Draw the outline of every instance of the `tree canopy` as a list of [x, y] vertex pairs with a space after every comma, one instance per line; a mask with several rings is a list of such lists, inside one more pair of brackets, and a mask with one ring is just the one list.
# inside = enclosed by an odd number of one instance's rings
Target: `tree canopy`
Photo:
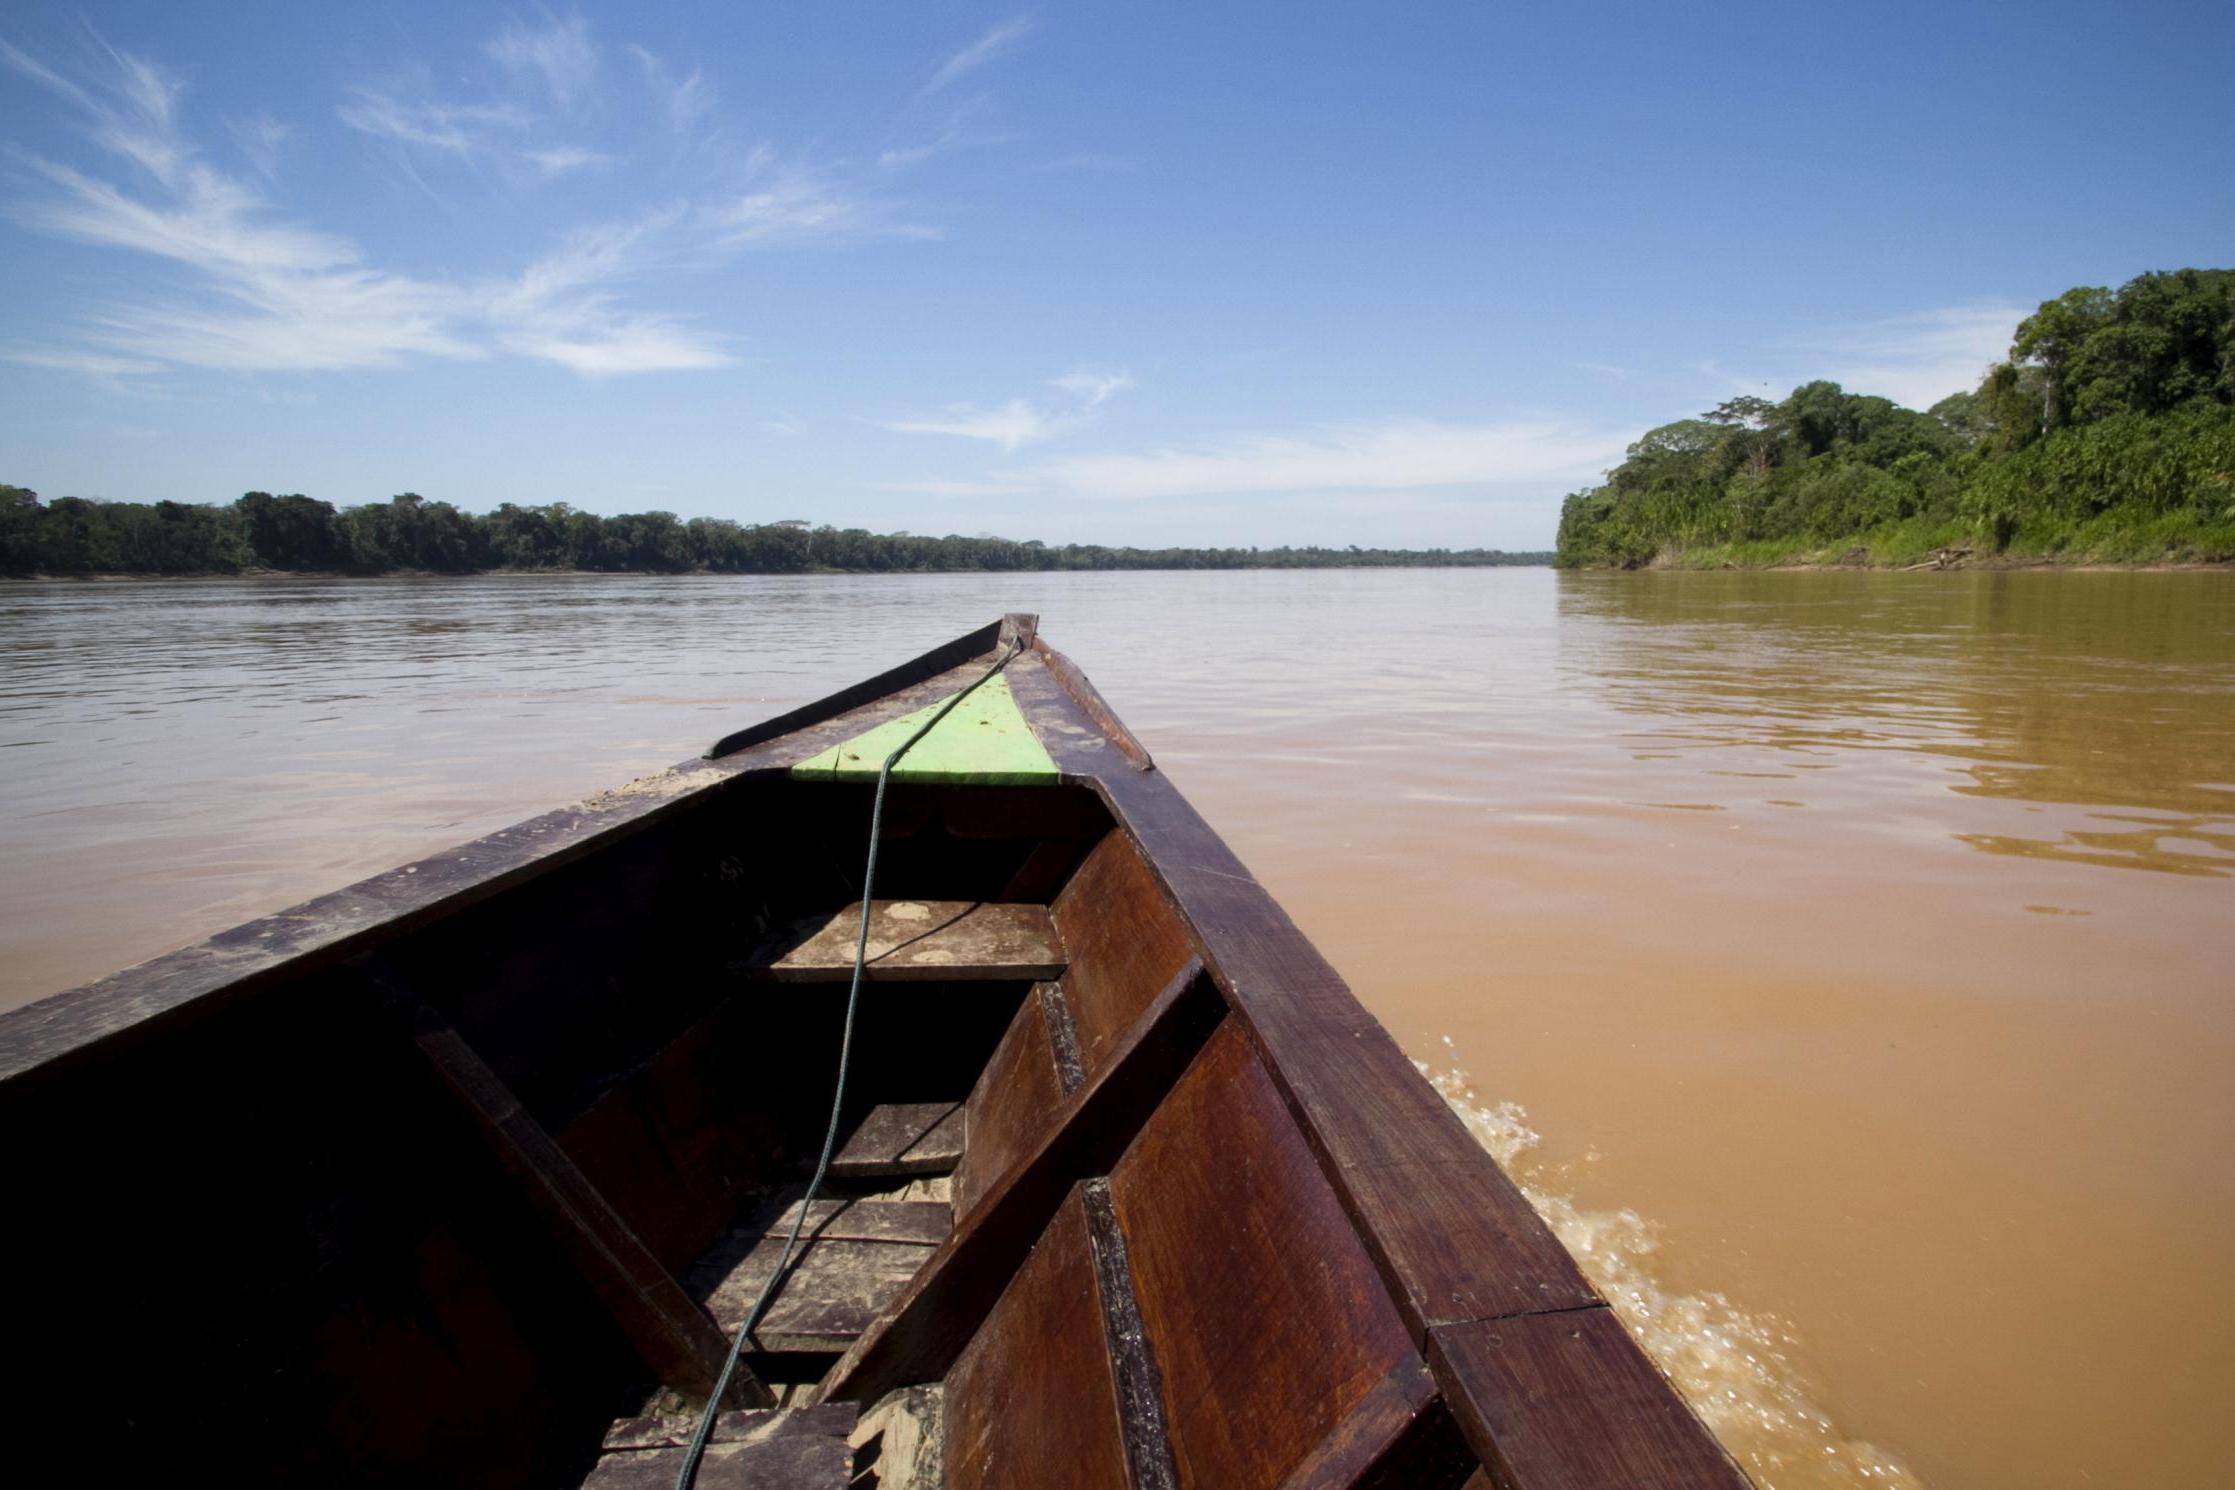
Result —
[[342, 508], [299, 494], [247, 493], [231, 505], [101, 502], [68, 496], [46, 503], [25, 487], [0, 485], [0, 574], [218, 574], [258, 570], [369, 575], [403, 571], [458, 574], [495, 570], [756, 573], [1475, 566], [1549, 563], [1551, 554], [1477, 549], [1404, 550], [1314, 547], [1149, 549], [1016, 541], [992, 536], [882, 534], [791, 520], [753, 524], [658, 511], [601, 516], [561, 502], [538, 506], [507, 504], [480, 516], [408, 491], [386, 502]]
[[1744, 396], [1641, 436], [1602, 486], [1572, 495], [1563, 506], [1558, 553], [1562, 564], [1632, 566], [1669, 559], [1771, 560], [1860, 547], [1875, 557], [1903, 558], [1945, 544], [2122, 559], [2235, 557], [2235, 270], [2186, 270], [2141, 275], [2120, 289], [2077, 288], [2043, 304], [2019, 326], [2007, 359], [1990, 369], [1975, 392], [1955, 394], [1922, 413], [1824, 381], [1803, 384], [1779, 402]]

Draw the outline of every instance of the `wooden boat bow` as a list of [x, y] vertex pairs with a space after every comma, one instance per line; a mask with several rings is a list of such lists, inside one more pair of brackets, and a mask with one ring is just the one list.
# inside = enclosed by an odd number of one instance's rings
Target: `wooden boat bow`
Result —
[[[806, 1214], [810, 1244], [763, 1321], [701, 1483], [1185, 1487], [1744, 1486], [1745, 1478], [1638, 1347], [1524, 1197], [1070, 661], [1018, 614], [718, 743], [701, 758], [0, 1018], [0, 1120], [10, 1125], [9, 1185], [28, 1215], [21, 1347], [117, 1402], [54, 1439], [146, 1465], [212, 1461], [265, 1481], [652, 1484], [677, 1451], [676, 1415], [711, 1383], [733, 1315], [774, 1264], [765, 1240], [795, 1219], [800, 1138], [827, 1106], [831, 1004], [816, 985], [851, 971], [853, 912], [875, 741], [1016, 653], [941, 746], [895, 776], [873, 922], [861, 1098], [830, 1196]], [[160, 1377], [118, 1348], [162, 1310], [180, 1323]], [[159, 1277], [139, 1266], [147, 1216], [178, 1217]]]

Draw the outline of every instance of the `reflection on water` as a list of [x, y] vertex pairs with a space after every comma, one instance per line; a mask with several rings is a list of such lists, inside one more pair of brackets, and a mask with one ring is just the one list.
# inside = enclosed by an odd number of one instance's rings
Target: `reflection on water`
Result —
[[1911, 751], [1963, 763], [1953, 793], [2024, 804], [2040, 816], [2019, 831], [1950, 830], [1959, 841], [1989, 852], [2180, 874], [2227, 875], [2235, 863], [2235, 787], [2198, 769], [2235, 758], [2235, 598], [2222, 575], [1967, 573], [1920, 585], [1900, 575], [1852, 575], [1834, 596], [1811, 574], [1656, 576], [1642, 583], [1580, 575], [1561, 590], [1561, 615], [1584, 624], [1564, 633], [1572, 673], [1601, 681], [1616, 706], [1654, 721], [1628, 737], [1641, 749], [1675, 759], [1692, 750], [1790, 751], [1804, 770], [1861, 751]]
[[1034, 609], [1403, 1043], [1441, 1072], [1464, 1065], [1485, 1097], [1461, 1100], [1661, 1360], [1768, 1485], [2217, 1486], [2235, 1452], [2235, 1099], [2235, 577], [2191, 574], [1555, 574], [1545, 571], [1358, 573], [0, 584], [0, 1005], [17, 1003], [678, 760], [730, 729], [811, 698], [1010, 609]]

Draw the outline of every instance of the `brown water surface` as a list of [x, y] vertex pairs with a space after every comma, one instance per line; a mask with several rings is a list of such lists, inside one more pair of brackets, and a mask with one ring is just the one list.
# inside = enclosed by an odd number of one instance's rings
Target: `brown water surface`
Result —
[[0, 584], [0, 1007], [19, 1003], [680, 758], [734, 725], [793, 705], [1008, 609], [1033, 609], [1521, 1179], [1653, 1350], [1765, 1485], [2220, 1486], [2235, 1455], [2235, 891], [2235, 580], [2217, 574], [1556, 574], [1539, 570], [1312, 574]]

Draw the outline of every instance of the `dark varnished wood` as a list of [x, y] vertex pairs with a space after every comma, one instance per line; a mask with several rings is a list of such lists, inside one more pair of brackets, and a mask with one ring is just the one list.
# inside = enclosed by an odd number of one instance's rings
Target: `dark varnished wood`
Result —
[[916, 658], [814, 702], [727, 735], [710, 747], [704, 758], [718, 760], [760, 744], [791, 736], [805, 727], [834, 718], [970, 662], [995, 649], [1004, 639], [1003, 623], [994, 623], [925, 653]]
[[1090, 1077], [1115, 1042], [1191, 953], [1184, 930], [1153, 874], [1123, 835], [1112, 831], [1089, 854], [1051, 907], [1053, 922], [1070, 964], [1062, 980], [1083, 1067]]
[[[1066, 962], [1047, 908], [1038, 905], [918, 900], [881, 900], [872, 904], [863, 976], [874, 981], [1036, 980], [1060, 975]], [[861, 914], [857, 904], [808, 920], [784, 931], [752, 959], [756, 975], [784, 982], [847, 982], [851, 978], [860, 936]]]
[[1049, 1033], [1045, 1001], [1038, 996], [1025, 1000], [965, 1103], [966, 1147], [954, 1175], [953, 1204], [958, 1218], [970, 1214], [991, 1182], [1007, 1171], [1035, 1139], [1041, 1137], [1066, 1090]]
[[1036, 1243], [947, 1374], [945, 1397], [946, 1490], [1131, 1490], [1115, 1383], [1104, 1337], [1103, 1312], [1084, 1206], [1075, 1191], [1059, 1205]]
[[823, 1386], [822, 1399], [871, 1402], [900, 1387], [943, 1377], [1075, 1180], [1106, 1174], [1224, 1016], [1224, 1007], [1198, 965], [1184, 966], [1092, 1077], [1059, 1106], [1045, 1136], [985, 1188], [981, 1199], [880, 1320], [834, 1365]]
[[1417, 1356], [1409, 1356], [1360, 1401], [1282, 1484], [1281, 1490], [1457, 1490], [1480, 1466], [1441, 1400], [1433, 1374]]
[[[408, 1026], [414, 1046], [465, 1112], [622, 1331], [659, 1379], [695, 1397], [710, 1395], [727, 1353], [727, 1340], [560, 1147], [439, 1013], [375, 979], [378, 995]], [[773, 1395], [750, 1371], [741, 1367], [731, 1380], [730, 1401], [738, 1407], [771, 1406]]]
[[1145, 1334], [1162, 1370], [1173, 1457], [1183, 1487], [1224, 1490], [1275, 1490], [1400, 1364], [1417, 1359], [1405, 1327], [1244, 1030], [1230, 1022], [1209, 1043], [1109, 1176], [1115, 1211], [1126, 1237]]
[[1750, 1483], [1633, 1341], [1610, 1309], [1598, 1308], [1438, 1327], [1431, 1332], [1431, 1353], [1459, 1426], [1501, 1490], [1598, 1490], [1609, 1485], [1654, 1490], [1745, 1490]]

